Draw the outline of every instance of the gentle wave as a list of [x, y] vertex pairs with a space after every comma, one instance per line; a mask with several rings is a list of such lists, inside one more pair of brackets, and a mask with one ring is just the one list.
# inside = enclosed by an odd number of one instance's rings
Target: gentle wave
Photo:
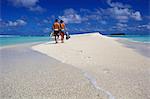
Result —
[[142, 36], [138, 35], [132, 36], [134, 35], [128, 35], [126, 36], [109, 36], [111, 37], [120, 39], [124, 39], [132, 42], [139, 42], [146, 43], [150, 43], [150, 35], [144, 35]]
[[105, 93], [109, 98], [110, 99], [115, 99], [115, 98], [109, 91], [102, 89], [104, 88], [99, 87], [96, 81], [96, 79], [87, 73], [85, 72], [83, 72], [85, 77], [87, 78], [96, 89], [101, 91]]
[[13, 45], [25, 43], [39, 42], [48, 41], [50, 41], [50, 38], [48, 37], [28, 37], [16, 36], [12, 36], [6, 35], [8, 36], [4, 35], [6, 36], [1, 36], [0, 39], [0, 46]]
[[0, 38], [11, 37], [21, 37], [18, 35], [0, 35]]

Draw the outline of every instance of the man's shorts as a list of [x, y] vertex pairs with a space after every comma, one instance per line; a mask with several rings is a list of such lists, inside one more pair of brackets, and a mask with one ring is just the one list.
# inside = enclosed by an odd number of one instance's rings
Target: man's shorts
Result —
[[54, 31], [54, 36], [58, 36], [59, 35], [59, 31]]

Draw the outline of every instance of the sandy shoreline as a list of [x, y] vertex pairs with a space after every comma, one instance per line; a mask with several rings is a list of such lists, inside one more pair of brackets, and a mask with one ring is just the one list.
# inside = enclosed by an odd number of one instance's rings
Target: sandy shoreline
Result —
[[62, 63], [58, 61], [51, 57], [41, 54], [30, 49], [33, 44], [26, 44], [24, 45], [0, 49], [0, 71], [1, 69], [0, 76], [0, 98], [3, 99], [101, 99], [99, 98], [107, 99], [107, 95], [106, 95], [102, 92], [97, 91], [87, 78], [86, 79], [81, 71], [67, 64]]
[[150, 98], [150, 77], [150, 71], [149, 62], [150, 58], [144, 56], [138, 53], [133, 49], [130, 48], [130, 44], [127, 43], [127, 48], [124, 41], [120, 43], [115, 39], [108, 37], [103, 36], [96, 33], [95, 34], [91, 34], [73, 35], [69, 40], [64, 43], [55, 44], [52, 42], [40, 43], [24, 44], [4, 47], [0, 48], [0, 98], [5, 99], [146, 99]]
[[105, 90], [105, 94], [109, 95], [106, 93], [109, 92], [114, 97], [109, 97], [111, 98], [115, 97], [115, 99], [146, 99], [150, 98], [150, 77], [149, 79], [150, 73], [150, 65], [149, 63], [150, 59], [141, 55], [133, 50], [122, 45], [122, 44], [111, 38], [100, 35], [96, 33], [95, 34], [91, 34], [74, 36], [63, 44], [53, 44], [50, 42], [31, 47], [35, 50], [49, 56], [54, 58], [64, 63], [72, 65], [77, 68], [87, 73], [91, 76], [86, 78], [91, 80], [91, 83], [95, 84], [98, 88], [103, 89]]

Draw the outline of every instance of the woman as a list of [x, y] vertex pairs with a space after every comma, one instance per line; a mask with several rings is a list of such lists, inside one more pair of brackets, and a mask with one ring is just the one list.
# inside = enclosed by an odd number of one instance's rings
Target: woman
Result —
[[65, 25], [63, 20], [60, 20], [60, 32], [61, 38], [61, 42], [64, 43], [64, 39], [65, 31]]

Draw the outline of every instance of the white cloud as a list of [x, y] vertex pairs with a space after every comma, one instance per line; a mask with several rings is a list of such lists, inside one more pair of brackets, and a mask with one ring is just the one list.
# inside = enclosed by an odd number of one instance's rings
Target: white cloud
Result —
[[64, 10], [64, 15], [63, 16], [59, 16], [59, 19], [61, 19], [66, 23], [81, 23], [82, 21], [82, 19], [80, 15], [78, 14], [77, 13], [74, 9], [71, 8], [69, 9]]
[[118, 23], [110, 29], [112, 30], [110, 31], [129, 31], [127, 30], [132, 31], [150, 31], [150, 23], [146, 24], [139, 25], [129, 26], [127, 24], [123, 23]]
[[[59, 16], [59, 19], [61, 19], [65, 21], [67, 23], [78, 23], [90, 21], [96, 21], [102, 24], [107, 24], [110, 19], [114, 19], [119, 22], [122, 23], [126, 23], [131, 20], [140, 21], [142, 20], [142, 17], [139, 11], [136, 11], [130, 8], [132, 7], [130, 5], [126, 5], [118, 2], [116, 3], [111, 2], [111, 0], [109, 0], [106, 2], [110, 1], [109, 2], [108, 4], [112, 7], [104, 9], [100, 8], [94, 9], [93, 10], [85, 9], [81, 8], [79, 12], [82, 14], [78, 14], [78, 12], [71, 8], [70, 9], [66, 9], [64, 12], [63, 16]], [[105, 19], [105, 23], [104, 21]]]
[[[85, 21], [92, 20], [101, 21], [105, 20], [107, 21], [111, 19], [114, 19], [118, 21], [119, 22], [126, 23], [130, 20], [141, 21], [142, 19], [142, 17], [139, 11], [135, 11], [126, 5], [125, 5], [121, 3], [115, 3], [111, 2], [109, 5], [111, 4], [111, 7], [106, 9], [102, 9], [102, 8], [92, 10], [86, 9], [81, 8], [80, 11], [81, 14], [82, 12], [82, 20], [84, 19]], [[107, 0], [109, 1], [111, 0]]]
[[[108, 15], [112, 15], [110, 16], [116, 19], [121, 22], [128, 22], [129, 17], [130, 13], [129, 9], [127, 8], [121, 8], [116, 7], [112, 8], [109, 8], [107, 9]], [[105, 13], [105, 12], [104, 11], [104, 13]]]
[[44, 9], [40, 6], [36, 6], [34, 7], [30, 7], [29, 10], [32, 11], [42, 12], [46, 10]]
[[12, 3], [14, 4], [12, 5], [19, 7], [23, 7], [27, 8], [31, 11], [37, 11], [41, 12], [45, 10], [44, 9], [36, 3], [40, 2], [38, 1], [40, 0], [7, 0]]
[[134, 18], [134, 19], [139, 21], [143, 19], [142, 18], [141, 15], [139, 11], [135, 11], [137, 12], [131, 14], [131, 17]]
[[111, 28], [111, 31], [115, 30], [120, 31], [126, 31], [128, 29], [128, 25], [124, 23], [117, 23], [116, 25]]
[[26, 25], [27, 23], [23, 20], [19, 19], [15, 21], [8, 21], [7, 26], [13, 27], [22, 26]]
[[[101, 21], [102, 20], [101, 13], [100, 11], [96, 9], [94, 11], [88, 10], [90, 9], [85, 9], [81, 8], [79, 12], [80, 13], [82, 14], [78, 14], [78, 12], [71, 8], [69, 9], [64, 10], [64, 12], [63, 16], [59, 16], [59, 20], [60, 19], [64, 20], [64, 22], [69, 23], [78, 23], [85, 22], [90, 20]], [[103, 20], [102, 24], [106, 24], [106, 20], [105, 23]]]
[[102, 20], [102, 14], [101, 10], [97, 9], [92, 10], [94, 11], [87, 9], [85, 9], [81, 8], [80, 11], [81, 14], [82, 12], [82, 20], [84, 21], [93, 20], [98, 21]]
[[11, 2], [16, 6], [19, 6], [30, 7], [34, 6], [40, 1], [38, 0], [7, 0]]
[[137, 21], [141, 21], [142, 19], [141, 13], [138, 11], [134, 11], [133, 8], [132, 10], [130, 5], [126, 5], [119, 2], [115, 2], [115, 3], [110, 0], [107, 0], [108, 5], [109, 5], [112, 7], [107, 9], [107, 13], [108, 13], [115, 18], [120, 22], [128, 22], [128, 20], [132, 18], [133, 19]]
[[130, 12], [128, 8], [123, 8], [116, 7], [108, 9], [113, 13], [117, 15], [130, 15]]
[[142, 28], [150, 30], [150, 23], [142, 25], [137, 26], [139, 27], [137, 28]]
[[119, 22], [123, 22], [124, 23], [128, 22], [129, 18], [130, 17], [123, 15], [125, 16], [121, 15], [123, 16], [119, 15], [121, 16], [116, 16], [116, 18]]
[[112, 0], [107, 0], [107, 4], [112, 7], [127, 8], [130, 8], [132, 6], [118, 2], [112, 2]]
[[150, 30], [150, 23], [145, 27], [148, 27], [146, 28]]
[[86, 18], [90, 20], [94, 20], [99, 21], [102, 19], [101, 15], [99, 15], [95, 13], [96, 14], [87, 15]]
[[141, 15], [139, 11], [134, 11], [130, 9], [126, 8], [121, 8], [115, 7], [113, 8], [108, 8], [108, 12], [111, 12], [108, 14], [111, 14], [111, 16], [117, 19], [118, 19], [118, 21], [124, 22], [128, 22], [129, 19], [133, 19], [137, 21], [143, 20], [142, 19]]
[[13, 21], [6, 21], [8, 22], [1, 20], [0, 23], [0, 27], [14, 27], [23, 26], [27, 24], [28, 23], [24, 20], [20, 19]]

